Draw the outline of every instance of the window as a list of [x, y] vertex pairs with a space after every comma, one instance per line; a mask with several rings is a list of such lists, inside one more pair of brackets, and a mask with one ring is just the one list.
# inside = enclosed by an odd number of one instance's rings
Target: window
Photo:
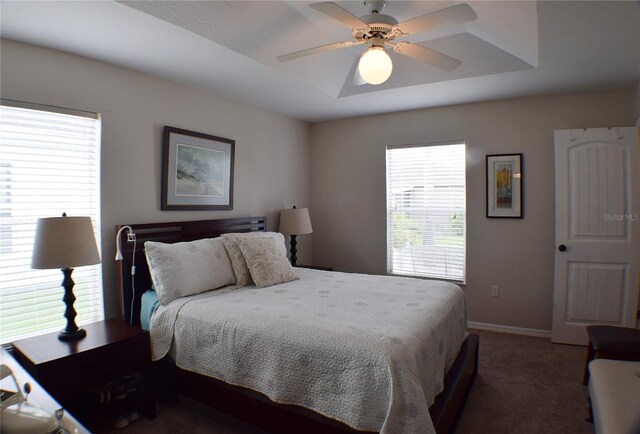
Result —
[[[37, 218], [61, 216], [64, 211], [71, 216], [91, 216], [97, 242], [100, 249], [100, 120], [97, 114], [75, 113], [62, 109], [54, 112], [3, 100], [0, 106], [0, 342], [4, 343], [23, 337], [62, 329], [65, 325], [62, 282], [63, 276], [60, 270], [35, 270], [30, 267]], [[104, 319], [101, 265], [79, 267], [73, 271], [75, 303], [78, 324]]]
[[465, 274], [465, 143], [407, 146], [388, 146], [386, 153], [387, 198], [387, 271], [391, 274], [436, 278], [464, 282]]

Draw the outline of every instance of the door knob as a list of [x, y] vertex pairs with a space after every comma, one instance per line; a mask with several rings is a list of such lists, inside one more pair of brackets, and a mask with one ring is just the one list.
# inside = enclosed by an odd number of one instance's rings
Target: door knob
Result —
[[558, 250], [561, 252], [565, 252], [567, 250], [567, 246], [563, 244], [561, 244], [558, 246]]

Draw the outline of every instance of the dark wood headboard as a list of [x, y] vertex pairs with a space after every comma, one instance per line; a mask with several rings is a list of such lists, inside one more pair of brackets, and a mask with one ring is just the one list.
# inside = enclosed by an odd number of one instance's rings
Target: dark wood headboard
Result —
[[137, 245], [135, 255], [135, 295], [132, 287], [131, 276], [132, 257], [134, 242], [127, 242], [127, 231], [122, 231], [120, 238], [122, 249], [123, 261], [116, 261], [116, 275], [120, 309], [120, 317], [126, 322], [138, 326], [140, 325], [140, 305], [142, 294], [151, 288], [151, 280], [144, 250], [144, 242], [149, 241], [155, 241], [170, 243], [217, 237], [224, 233], [239, 232], [266, 231], [266, 216], [254, 217], [191, 221], [155, 223], [120, 225], [116, 225], [115, 234], [122, 226], [130, 226], [135, 234]]

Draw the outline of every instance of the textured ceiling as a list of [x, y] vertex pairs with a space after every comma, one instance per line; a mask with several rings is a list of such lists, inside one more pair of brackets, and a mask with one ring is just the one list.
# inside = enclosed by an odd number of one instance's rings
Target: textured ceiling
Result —
[[[395, 68], [390, 79], [378, 87], [361, 83], [354, 71], [363, 45], [324, 53], [285, 63], [276, 62], [276, 56], [311, 47], [351, 39], [350, 30], [313, 9], [305, 1], [179, 1], [175, 2], [55, 1], [0, 1], [0, 35], [4, 38], [40, 45], [85, 56], [189, 85], [208, 89], [222, 96], [305, 120], [313, 121], [418, 108], [542, 94], [630, 88], [640, 75], [640, 6], [639, 2], [549, 1], [468, 1], [479, 17], [476, 21], [409, 36], [408, 40], [463, 60], [460, 68], [448, 73], [391, 52]], [[457, 2], [415, 1], [389, 1], [383, 12], [401, 21], [450, 6]], [[340, 5], [359, 17], [368, 12], [360, 1], [341, 1]]]
[[[472, 5], [479, 19], [462, 25], [445, 26], [434, 31], [412, 35], [405, 39], [457, 58], [464, 63], [451, 74], [388, 50], [394, 64], [392, 78], [378, 86], [365, 84], [354, 72], [360, 55], [366, 49], [363, 45], [341, 50], [318, 54], [282, 64], [275, 59], [278, 55], [336, 42], [352, 40], [351, 30], [309, 7], [312, 2], [295, 1], [291, 2], [263, 1], [246, 2], [228, 1], [202, 2], [167, 1], [158, 2], [122, 1], [126, 5], [192, 32], [310, 85], [332, 97], [341, 97], [396, 88], [528, 69], [537, 65], [538, 43], [536, 4], [532, 2], [509, 2], [498, 5], [494, 2], [477, 2]], [[390, 1], [382, 12], [395, 18], [400, 22], [454, 5], [455, 2]], [[368, 11], [361, 1], [336, 2], [356, 16], [367, 15]]]

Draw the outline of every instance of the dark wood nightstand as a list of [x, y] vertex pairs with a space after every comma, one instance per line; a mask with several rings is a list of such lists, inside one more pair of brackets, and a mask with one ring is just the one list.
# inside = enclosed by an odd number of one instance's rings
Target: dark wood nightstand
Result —
[[333, 268], [331, 267], [322, 266], [312, 265], [296, 265], [296, 267], [301, 268], [305, 268], [318, 270], [325, 271], [333, 271]]
[[[47, 391], [65, 407], [78, 408], [78, 399], [90, 388], [97, 387], [135, 373], [142, 374], [143, 378], [141, 385], [145, 389], [144, 398], [140, 403], [138, 410], [147, 417], [155, 417], [155, 400], [149, 373], [151, 358], [149, 333], [118, 320], [106, 320], [83, 326], [88, 334], [83, 340], [62, 342], [57, 337], [57, 332], [20, 340], [13, 343], [15, 358]], [[94, 415], [90, 415], [81, 409], [74, 412], [77, 418], [86, 424], [88, 419], [92, 419]]]

